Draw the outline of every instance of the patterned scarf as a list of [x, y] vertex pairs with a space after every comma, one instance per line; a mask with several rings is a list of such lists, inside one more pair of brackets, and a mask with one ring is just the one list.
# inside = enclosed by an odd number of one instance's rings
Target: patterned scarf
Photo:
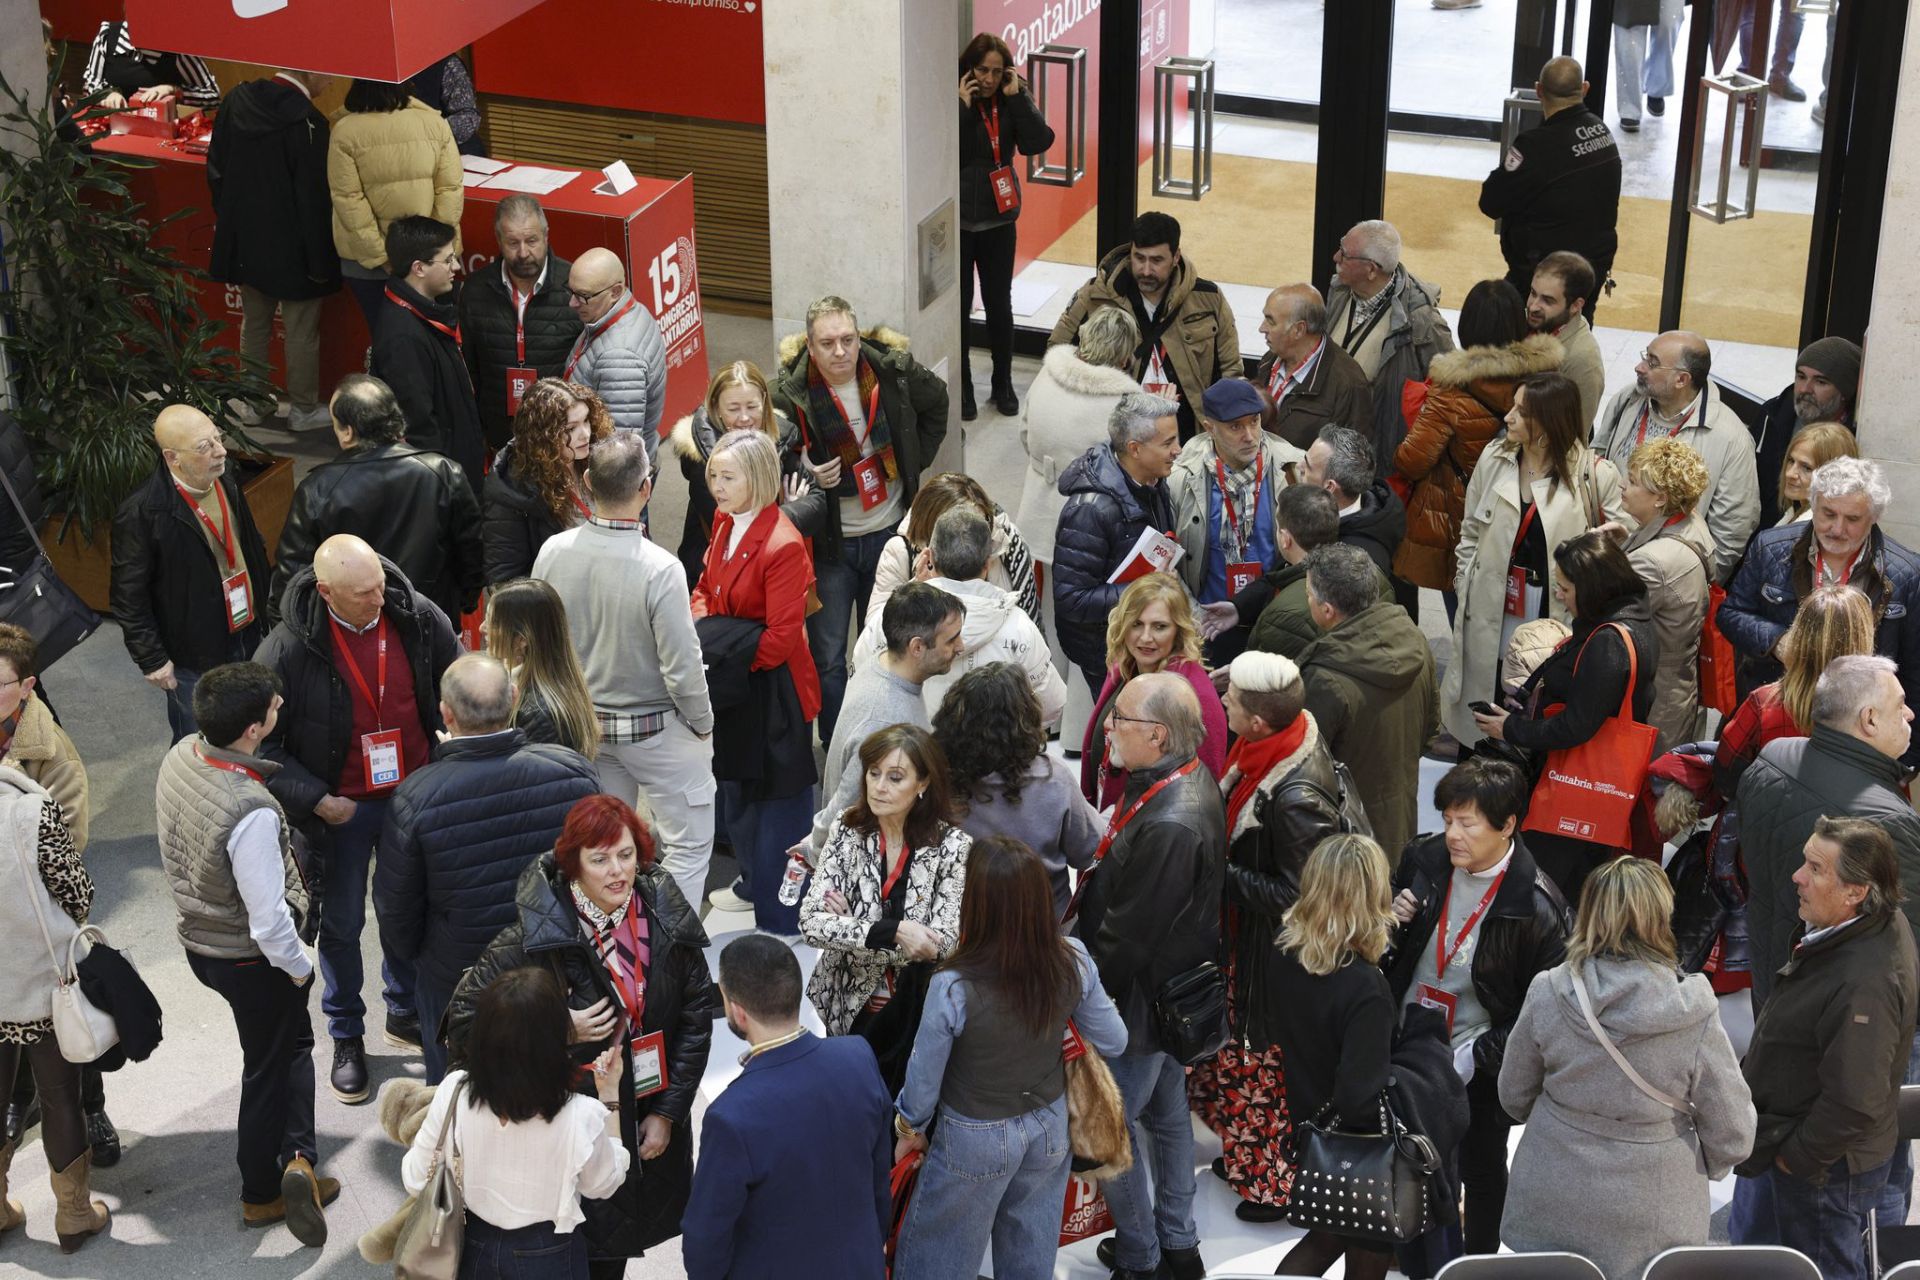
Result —
[[646, 983], [645, 971], [650, 959], [649, 932], [645, 911], [633, 908], [633, 894], [613, 914], [603, 911], [574, 883], [569, 884], [577, 914], [602, 963], [615, 983], [629, 1025], [627, 1031], [630, 1040], [640, 1035], [639, 1018], [631, 1016], [635, 1010], [644, 1010]]
[[[1225, 494], [1231, 505], [1235, 519], [1230, 528], [1227, 516], [1227, 503], [1222, 503], [1220, 518], [1222, 547], [1230, 552], [1228, 559], [1243, 559], [1252, 540], [1259, 496], [1255, 489], [1255, 480], [1260, 468], [1252, 463], [1238, 471], [1225, 469], [1226, 483]], [[1219, 458], [1220, 467], [1225, 468], [1224, 458]], [[1216, 484], [1220, 471], [1214, 471]]]
[[[813, 361], [808, 359], [808, 409], [803, 416], [802, 430], [810, 429], [842, 464], [841, 481], [833, 492], [840, 497], [854, 497], [858, 492], [852, 473], [854, 465], [863, 457], [862, 440], [855, 437], [843, 407]], [[891, 451], [891, 437], [883, 402], [874, 394], [878, 384], [878, 376], [863, 350], [857, 362], [856, 393], [862, 412], [871, 410], [866, 439], [873, 445], [873, 454], [884, 458], [885, 475], [890, 485], [898, 476], [898, 464]]]
[[26, 699], [23, 698], [12, 714], [4, 719], [0, 719], [0, 758], [4, 758], [9, 753], [26, 705]]

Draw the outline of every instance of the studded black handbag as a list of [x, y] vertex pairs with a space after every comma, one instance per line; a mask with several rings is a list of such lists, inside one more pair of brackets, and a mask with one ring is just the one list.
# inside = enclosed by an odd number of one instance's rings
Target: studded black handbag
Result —
[[1430, 1224], [1430, 1185], [1441, 1158], [1427, 1137], [1410, 1132], [1392, 1112], [1386, 1093], [1380, 1095], [1378, 1133], [1357, 1133], [1322, 1126], [1330, 1105], [1294, 1129], [1292, 1146], [1296, 1170], [1289, 1206], [1289, 1222], [1304, 1229], [1323, 1231], [1385, 1247], [1408, 1243], [1423, 1234]]

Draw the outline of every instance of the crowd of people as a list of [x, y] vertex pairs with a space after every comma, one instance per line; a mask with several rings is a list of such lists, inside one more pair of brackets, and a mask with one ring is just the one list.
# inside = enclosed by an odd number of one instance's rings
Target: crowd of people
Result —
[[[340, 1102], [368, 1101], [367, 1035], [419, 1052], [428, 1086], [401, 1177], [421, 1194], [444, 1144], [462, 1151], [466, 1275], [603, 1277], [676, 1236], [690, 1276], [974, 1277], [1050, 1277], [1070, 1172], [1089, 1141], [1083, 1086], [1121, 1141], [1097, 1179], [1115, 1229], [1097, 1252], [1117, 1280], [1202, 1277], [1193, 1117], [1216, 1133], [1240, 1219], [1304, 1224], [1279, 1273], [1430, 1276], [1461, 1253], [1570, 1248], [1624, 1279], [1664, 1247], [1707, 1240], [1709, 1180], [1738, 1169], [1733, 1240], [1798, 1247], [1832, 1280], [1862, 1275], [1865, 1215], [1905, 1222], [1913, 1171], [1895, 1116], [1914, 1041], [1920, 822], [1905, 792], [1920, 649], [1920, 561], [1880, 528], [1891, 494], [1854, 439], [1860, 348], [1829, 337], [1799, 353], [1793, 386], [1744, 424], [1713, 384], [1709, 343], [1685, 330], [1658, 334], [1610, 397], [1589, 320], [1615, 246], [1576, 238], [1591, 210], [1568, 203], [1581, 173], [1618, 194], [1618, 154], [1541, 150], [1585, 118], [1578, 64], [1543, 71], [1547, 123], [1487, 179], [1510, 271], [1477, 284], [1450, 325], [1388, 222], [1362, 221], [1340, 240], [1329, 295], [1301, 281], [1271, 291], [1250, 376], [1225, 299], [1184, 254], [1177, 220], [1149, 211], [1067, 306], [1024, 406], [1025, 486], [1011, 514], [966, 473], [938, 470], [952, 393], [900, 336], [825, 293], [769, 366], [724, 366], [692, 415], [666, 423], [660, 332], [605, 249], [558, 258], [534, 198], [500, 202], [495, 256], [459, 290], [457, 145], [443, 115], [400, 87], [357, 82], [329, 144], [299, 72], [234, 89], [215, 129], [218, 266], [248, 292], [248, 341], [285, 312], [293, 428], [322, 416], [341, 452], [302, 479], [272, 561], [211, 419], [181, 403], [155, 414], [156, 469], [114, 523], [112, 607], [130, 658], [164, 697], [173, 740], [156, 780], [158, 848], [192, 974], [230, 1006], [244, 1064], [236, 1129], [241, 1221], [321, 1244], [335, 1196], [314, 1131], [317, 989]], [[99, 1071], [63, 1057], [50, 1012], [60, 949], [89, 915], [86, 772], [38, 686], [35, 637], [0, 625], [0, 807], [20, 858], [0, 860], [0, 1081], [18, 1082], [0, 1151], [0, 1233], [23, 1222], [3, 1180], [36, 1109], [66, 1252], [109, 1225], [88, 1180], [120, 1154]], [[1004, 311], [1019, 193], [1008, 159], [1049, 139], [1001, 42], [983, 35], [961, 57], [963, 247], [988, 303], [994, 407], [1018, 413]], [[1429, 1142], [1428, 1227], [1403, 1240], [1302, 1215], [1310, 1134], [1377, 1131], [1386, 1117]], [[371, 372], [344, 378], [324, 403], [294, 341], [301, 298], [271, 282], [290, 254], [304, 280], [346, 279], [369, 317]], [[694, 1134], [695, 1103], [719, 1019], [750, 1047]], [[665, 443], [688, 488], [677, 548], [648, 519]], [[1749, 987], [1757, 1025], [1739, 1058], [1714, 997]], [[379, 1026], [369, 1029], [361, 946], [370, 900], [381, 956]], [[754, 916], [708, 969], [707, 906]], [[1420, 833], [1422, 759], [1447, 765], [1431, 797], [1443, 829]], [[1419, 624], [1424, 588], [1453, 633], [1443, 664]], [[1603, 812], [1568, 796], [1568, 779], [1626, 801]], [[738, 879], [708, 892], [716, 846], [730, 848]], [[919, 1160], [912, 1196], [897, 1214], [890, 1176]]]

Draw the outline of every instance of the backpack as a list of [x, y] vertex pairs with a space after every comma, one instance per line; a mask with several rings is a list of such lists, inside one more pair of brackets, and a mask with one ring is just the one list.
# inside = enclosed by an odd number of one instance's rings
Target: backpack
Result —
[[1334, 809], [1339, 815], [1338, 826], [1341, 833], [1373, 837], [1373, 829], [1358, 794], [1356, 782], [1350, 769], [1344, 762], [1336, 760], [1333, 763], [1340, 790], [1337, 799], [1308, 779], [1300, 780], [1319, 795], [1329, 808]]

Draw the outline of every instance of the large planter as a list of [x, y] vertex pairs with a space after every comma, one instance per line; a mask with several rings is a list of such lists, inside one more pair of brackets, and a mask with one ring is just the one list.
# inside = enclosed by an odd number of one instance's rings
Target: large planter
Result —
[[[42, 523], [41, 537], [58, 574], [90, 607], [103, 614], [109, 612], [111, 564], [111, 528], [100, 528], [93, 540], [84, 539], [77, 529], [67, 528], [64, 517], [55, 516]], [[281, 456], [233, 453], [229, 455], [242, 476], [242, 491], [263, 540], [271, 564], [291, 505], [294, 488], [293, 459]], [[265, 591], [265, 584], [255, 584], [256, 595]]]

